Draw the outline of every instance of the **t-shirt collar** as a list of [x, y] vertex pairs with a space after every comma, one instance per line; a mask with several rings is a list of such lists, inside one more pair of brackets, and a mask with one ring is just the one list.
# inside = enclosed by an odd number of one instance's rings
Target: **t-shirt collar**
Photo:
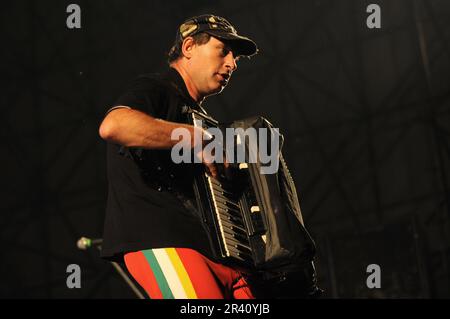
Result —
[[198, 109], [206, 113], [204, 109], [191, 97], [189, 93], [185, 83], [182, 77], [177, 70], [171, 67], [170, 66], [164, 74], [164, 78], [165, 77], [176, 86], [176, 88], [189, 105], [190, 106]]

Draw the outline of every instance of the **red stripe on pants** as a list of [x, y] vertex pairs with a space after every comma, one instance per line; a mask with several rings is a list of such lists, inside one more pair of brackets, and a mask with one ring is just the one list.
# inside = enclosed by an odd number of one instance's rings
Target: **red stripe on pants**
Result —
[[125, 254], [124, 258], [127, 268], [130, 273], [147, 293], [151, 299], [162, 299], [163, 296], [152, 270], [144, 255], [141, 251], [138, 251]]

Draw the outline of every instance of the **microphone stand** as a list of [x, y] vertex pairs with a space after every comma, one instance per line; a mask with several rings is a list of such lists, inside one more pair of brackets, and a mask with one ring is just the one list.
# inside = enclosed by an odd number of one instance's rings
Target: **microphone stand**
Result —
[[[111, 263], [115, 269], [119, 274], [136, 295], [139, 299], [146, 299], [145, 297], [130, 278], [129, 277], [123, 269], [117, 262], [111, 261]], [[84, 250], [93, 246], [96, 246], [101, 252], [101, 244], [102, 240], [91, 240], [87, 238], [83, 237], [78, 240], [77, 245], [79, 249]], [[79, 244], [82, 243], [84, 244]]]

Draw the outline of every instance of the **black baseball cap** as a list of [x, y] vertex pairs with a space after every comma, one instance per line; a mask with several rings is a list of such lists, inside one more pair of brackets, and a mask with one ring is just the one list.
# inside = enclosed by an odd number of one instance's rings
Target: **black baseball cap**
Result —
[[257, 53], [258, 49], [256, 43], [252, 40], [246, 37], [237, 34], [236, 29], [225, 19], [215, 15], [206, 14], [190, 18], [183, 22], [178, 29], [177, 36], [182, 40], [189, 36], [192, 36], [199, 33], [204, 32], [221, 40], [223, 40], [230, 44], [235, 53], [236, 56], [251, 56]]

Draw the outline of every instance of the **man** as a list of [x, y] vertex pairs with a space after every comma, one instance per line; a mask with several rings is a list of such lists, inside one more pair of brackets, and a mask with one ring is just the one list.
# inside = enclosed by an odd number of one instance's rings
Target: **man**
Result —
[[[175, 128], [186, 128], [192, 135], [190, 146], [195, 149], [195, 133], [204, 134], [202, 129], [186, 124], [186, 115], [182, 113], [184, 105], [204, 113], [201, 103], [208, 96], [220, 93], [230, 80], [233, 73], [237, 68], [237, 61], [240, 56], [249, 57], [257, 53], [257, 45], [248, 38], [238, 35], [234, 27], [225, 19], [211, 15], [203, 15], [186, 20], [179, 28], [174, 45], [169, 53], [169, 70], [163, 75], [145, 75], [138, 78], [107, 113], [99, 129], [100, 136], [107, 141], [107, 166], [109, 185], [103, 242], [102, 257], [109, 259], [124, 260], [129, 271], [151, 298], [255, 298], [255, 292], [241, 272], [213, 261], [208, 237], [202, 225], [202, 220], [195, 207], [192, 185], [195, 172], [192, 164], [175, 165], [170, 157], [170, 149], [180, 141], [170, 139]], [[218, 174], [218, 166], [203, 158], [202, 154], [196, 154], [202, 159], [209, 173], [215, 178]]]

